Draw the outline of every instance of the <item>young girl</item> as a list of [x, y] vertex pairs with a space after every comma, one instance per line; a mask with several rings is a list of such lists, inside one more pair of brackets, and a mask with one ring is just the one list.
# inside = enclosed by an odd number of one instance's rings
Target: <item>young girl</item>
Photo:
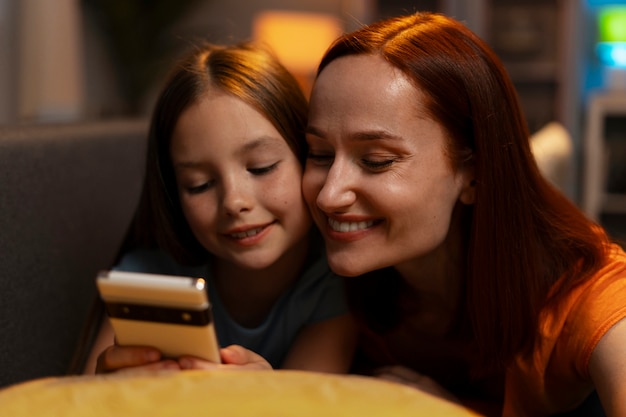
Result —
[[[306, 149], [304, 138], [307, 103], [296, 81], [270, 53], [258, 46], [247, 43], [233, 46], [204, 46], [177, 66], [157, 101], [150, 127], [145, 181], [139, 207], [116, 269], [175, 275], [201, 276], [207, 279], [218, 338], [222, 346], [235, 345], [222, 350], [223, 367], [245, 364], [252, 367], [275, 367], [335, 372], [347, 372], [354, 346], [352, 324], [344, 304], [342, 280], [329, 270], [301, 192], [301, 178]], [[124, 347], [113, 345], [113, 331], [105, 319], [86, 370], [93, 371], [98, 354], [97, 373], [121, 369], [208, 368], [218, 366], [192, 357], [162, 361], [159, 351], [149, 347]]]

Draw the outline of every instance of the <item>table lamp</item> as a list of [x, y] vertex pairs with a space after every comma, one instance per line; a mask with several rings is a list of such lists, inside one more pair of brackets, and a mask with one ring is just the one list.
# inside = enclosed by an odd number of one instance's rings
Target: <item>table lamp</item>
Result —
[[253, 21], [253, 38], [267, 44], [271, 47], [285, 67], [296, 77], [304, 91], [308, 95], [317, 67], [322, 56], [333, 40], [341, 34], [342, 27], [338, 18], [330, 14], [320, 13], [277, 10], [266, 10], [256, 15]]

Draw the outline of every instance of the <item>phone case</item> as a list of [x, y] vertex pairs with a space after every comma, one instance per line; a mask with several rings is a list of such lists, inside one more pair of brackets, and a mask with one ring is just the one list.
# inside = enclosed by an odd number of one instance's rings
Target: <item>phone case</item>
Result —
[[220, 363], [219, 346], [216, 338], [212, 314], [204, 279], [187, 277], [117, 271], [103, 271], [98, 274], [97, 285], [115, 333], [118, 345], [152, 346], [160, 350], [165, 357], [178, 357], [184, 355], [196, 356], [216, 363]]

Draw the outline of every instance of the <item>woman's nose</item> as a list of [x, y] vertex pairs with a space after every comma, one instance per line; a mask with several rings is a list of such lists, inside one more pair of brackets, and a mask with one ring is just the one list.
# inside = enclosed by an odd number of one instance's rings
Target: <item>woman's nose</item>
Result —
[[341, 211], [355, 202], [356, 196], [354, 185], [355, 176], [349, 166], [336, 159], [330, 167], [317, 196], [316, 202], [319, 208], [328, 213]]

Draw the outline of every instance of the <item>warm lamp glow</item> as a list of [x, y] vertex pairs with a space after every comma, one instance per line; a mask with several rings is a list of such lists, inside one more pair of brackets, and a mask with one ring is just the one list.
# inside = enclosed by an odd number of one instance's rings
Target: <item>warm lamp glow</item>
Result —
[[310, 76], [316, 69], [320, 59], [332, 41], [340, 35], [342, 30], [339, 20], [335, 17], [327, 14], [298, 12], [276, 11], [263, 11], [256, 16], [253, 23], [253, 34], [254, 38], [267, 44], [273, 49], [282, 63], [297, 76]]

